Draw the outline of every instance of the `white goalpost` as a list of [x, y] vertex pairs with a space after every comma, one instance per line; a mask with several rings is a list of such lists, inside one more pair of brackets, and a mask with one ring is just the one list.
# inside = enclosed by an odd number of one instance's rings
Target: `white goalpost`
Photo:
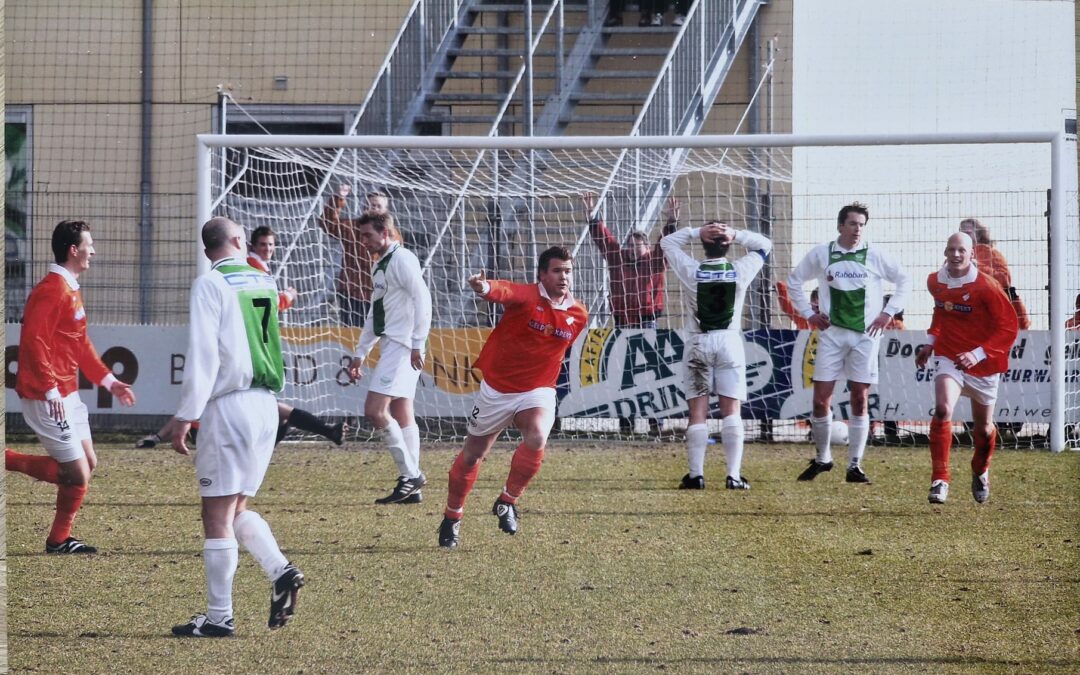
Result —
[[[535, 257], [550, 245], [564, 245], [575, 252], [574, 293], [590, 309], [590, 327], [568, 353], [559, 383], [558, 435], [639, 438], [680, 428], [687, 411], [681, 389], [682, 293], [674, 276], [668, 276], [656, 328], [617, 327], [612, 312], [610, 264], [588, 226], [581, 194], [597, 194], [598, 212], [618, 247], [636, 230], [658, 240], [670, 197], [678, 201], [680, 227], [697, 226], [714, 217], [773, 238], [774, 254], [748, 296], [742, 325], [746, 331], [750, 398], [743, 412], [750, 432], [762, 439], [802, 439], [816, 334], [794, 329], [776, 288], [809, 246], [834, 238], [836, 211], [854, 200], [870, 204], [868, 238], [900, 259], [914, 279], [914, 297], [905, 312], [905, 329], [888, 334], [882, 342], [882, 378], [871, 405], [876, 435], [912, 432], [928, 421], [932, 384], [913, 364], [913, 353], [930, 322], [925, 276], [940, 265], [945, 240], [964, 217], [976, 216], [992, 228], [997, 248], [1010, 260], [1014, 287], [1026, 303], [1032, 326], [1019, 337], [1001, 391], [996, 421], [1057, 451], [1080, 444], [1080, 332], [1065, 331], [1080, 289], [1076, 189], [1064, 132], [1022, 132], [865, 135], [754, 135], [674, 137], [419, 137], [199, 135], [197, 147], [198, 225], [214, 215], [228, 216], [250, 230], [268, 224], [278, 235], [278, 251], [270, 267], [280, 283], [300, 291], [295, 307], [282, 314], [288, 382], [282, 399], [324, 416], [358, 418], [367, 386], [349, 384], [342, 369], [361, 331], [343, 310], [346, 292], [338, 283], [342, 268], [355, 269], [347, 224], [363, 210], [365, 193], [385, 192], [405, 244], [419, 256], [433, 300], [433, 328], [416, 401], [417, 416], [427, 440], [459, 439], [480, 374], [471, 366], [500, 311], [476, 299], [463, 282], [468, 274], [483, 269], [491, 276], [519, 282], [535, 282]], [[973, 161], [986, 149], [1025, 148], [1041, 163], [1040, 176], [1018, 188], [984, 188], [949, 175], [914, 191], [883, 189], [824, 192], [815, 187], [814, 174], [843, 173], [844, 161], [828, 157], [833, 149], [880, 158], [895, 175], [931, 175], [950, 163], [940, 153]], [[343, 184], [352, 194], [339, 214], [347, 231], [327, 226], [327, 204]], [[848, 417], [841, 401], [833, 415]], [[207, 269], [199, 247], [199, 270]]]

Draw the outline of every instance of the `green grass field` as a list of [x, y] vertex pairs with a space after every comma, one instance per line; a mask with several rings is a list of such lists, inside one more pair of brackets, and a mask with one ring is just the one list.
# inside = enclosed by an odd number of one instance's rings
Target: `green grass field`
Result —
[[805, 446], [750, 446], [744, 466], [752, 491], [723, 491], [722, 451], [710, 450], [704, 493], [675, 490], [685, 467], [682, 445], [625, 446], [591, 444], [551, 446], [543, 469], [522, 501], [522, 531], [513, 538], [500, 533], [489, 510], [509, 466], [509, 448], [497, 449], [484, 467], [464, 516], [462, 549], [450, 553], [435, 546], [448, 468], [457, 448], [426, 450], [423, 464], [430, 479], [422, 506], [375, 507], [371, 502], [390, 488], [394, 472], [388, 454], [367, 448], [333, 452], [317, 446], [280, 448], [254, 507], [267, 518], [287, 554], [308, 576], [294, 623], [273, 634], [266, 629], [269, 582], [244, 552], [235, 583], [236, 638], [225, 640], [176, 639], [169, 628], [205, 608], [198, 501], [190, 461], [168, 450], [99, 449], [102, 462], [74, 532], [104, 551], [92, 557], [45, 557], [42, 546], [53, 508], [54, 487], [7, 474], [8, 636], [12, 672], [338, 673], [355, 672], [833, 672], [1080, 671], [1080, 527], [1080, 454], [1001, 450], [994, 458], [991, 502], [976, 506], [968, 490], [967, 448], [954, 452], [954, 484], [948, 505], [928, 505], [929, 459], [926, 449], [870, 449], [865, 467], [874, 485], [847, 485], [838, 469], [809, 484], [794, 481], [811, 451]]

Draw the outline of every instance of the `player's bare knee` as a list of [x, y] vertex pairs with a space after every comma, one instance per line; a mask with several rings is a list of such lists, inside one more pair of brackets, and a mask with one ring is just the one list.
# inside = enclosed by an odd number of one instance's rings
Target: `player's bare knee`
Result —
[[934, 408], [933, 417], [936, 421], [943, 422], [951, 421], [952, 416], [952, 407], [943, 403], [937, 403]]
[[378, 429], [382, 429], [389, 425], [391, 419], [385, 407], [373, 404], [365, 404], [364, 413], [367, 420]]
[[530, 430], [522, 431], [523, 443], [531, 450], [536, 451], [542, 449], [546, 446], [547, 434], [541, 430], [537, 429]]
[[62, 484], [72, 486], [87, 485], [89, 481], [91, 473], [89, 465], [84, 462], [60, 463], [58, 475], [59, 479]]
[[831, 397], [823, 398], [815, 397], [813, 401], [813, 412], [814, 416], [819, 418], [827, 416], [831, 409]]

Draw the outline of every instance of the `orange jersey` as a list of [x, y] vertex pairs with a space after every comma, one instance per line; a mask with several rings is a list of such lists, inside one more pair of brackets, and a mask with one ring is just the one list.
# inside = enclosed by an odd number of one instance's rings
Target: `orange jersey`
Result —
[[797, 330], [806, 330], [811, 328], [808, 320], [799, 315], [791, 301], [788, 287], [786, 283], [779, 281], [776, 285], [778, 303], [781, 309], [789, 318]]
[[[269, 275], [270, 271], [265, 261], [253, 253], [249, 253], [246, 261], [248, 265]], [[278, 297], [279, 302], [278, 307], [280, 312], [291, 308], [293, 304], [293, 299], [290, 294], [283, 292], [279, 292]]]
[[489, 290], [484, 299], [504, 305], [505, 313], [488, 338], [475, 365], [481, 370], [488, 385], [500, 393], [519, 393], [538, 388], [555, 387], [564, 355], [588, 323], [588, 313], [583, 304], [575, 300], [556, 308], [542, 291], [540, 284], [519, 284], [501, 281], [491, 281]]
[[973, 251], [973, 258], [980, 271], [989, 275], [1000, 284], [1004, 290], [1012, 286], [1011, 273], [1006, 259], [1000, 251], [988, 244], [975, 244]]
[[87, 335], [87, 319], [80, 292], [69, 284], [67, 278], [51, 266], [50, 272], [31, 292], [26, 302], [18, 355], [18, 371], [16, 377], [16, 392], [23, 399], [46, 400], [46, 393], [56, 388], [62, 398], [77, 391], [79, 369], [93, 382], [101, 383], [111, 372], [102, 362]]
[[1005, 372], [1008, 367], [1008, 356], [1019, 330], [1015, 311], [1000, 285], [989, 274], [973, 269], [973, 273], [952, 288], [942, 279], [948, 279], [943, 271], [930, 274], [927, 280], [927, 287], [934, 299], [933, 319], [928, 334], [935, 336], [934, 351], [938, 355], [955, 361], [958, 355], [981, 347], [987, 357], [965, 372], [975, 376], [986, 376]]

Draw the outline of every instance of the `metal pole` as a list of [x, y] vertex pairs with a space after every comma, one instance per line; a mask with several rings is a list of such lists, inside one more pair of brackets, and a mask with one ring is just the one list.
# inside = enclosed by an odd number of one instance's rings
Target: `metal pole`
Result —
[[211, 194], [211, 180], [212, 148], [205, 144], [200, 137], [197, 141], [196, 156], [196, 208], [195, 236], [191, 239], [195, 242], [195, 255], [197, 274], [202, 274], [209, 271], [209, 261], [204, 255], [201, 240], [201, 226], [212, 217]]
[[527, 37], [526, 76], [523, 110], [524, 130], [526, 136], [532, 136], [534, 127], [533, 125], [534, 71], [533, 26], [532, 17], [533, 7], [532, 0], [526, 0], [525, 7], [525, 29]]
[[504, 137], [480, 136], [383, 136], [364, 135], [350, 136], [328, 135], [230, 135], [198, 134], [201, 141], [210, 147], [325, 148], [451, 149], [614, 149], [618, 150], [644, 148], [813, 147], [833, 146], [844, 147], [879, 145], [961, 145], [1019, 143], [1050, 143], [1055, 135], [1055, 131], [1039, 130], [988, 132], [934, 132], [903, 134], [762, 134], [755, 136], [743, 134], [682, 136], [527, 136]]
[[141, 147], [140, 212], [139, 235], [140, 244], [139, 265], [139, 322], [145, 324], [150, 322], [151, 318], [153, 255], [152, 176], [152, 108], [153, 78], [152, 63], [153, 49], [152, 14], [153, 0], [143, 0], [142, 30], [141, 125]]
[[1066, 141], [1065, 133], [1061, 129], [1051, 141], [1051, 166], [1050, 235], [1050, 324], [1051, 352], [1050, 356], [1051, 404], [1051, 416], [1049, 434], [1051, 452], [1061, 452], [1065, 447], [1065, 389], [1066, 361], [1065, 324], [1068, 313], [1068, 291], [1065, 271], [1067, 240], [1065, 209], [1066, 187], [1065, 183]]

